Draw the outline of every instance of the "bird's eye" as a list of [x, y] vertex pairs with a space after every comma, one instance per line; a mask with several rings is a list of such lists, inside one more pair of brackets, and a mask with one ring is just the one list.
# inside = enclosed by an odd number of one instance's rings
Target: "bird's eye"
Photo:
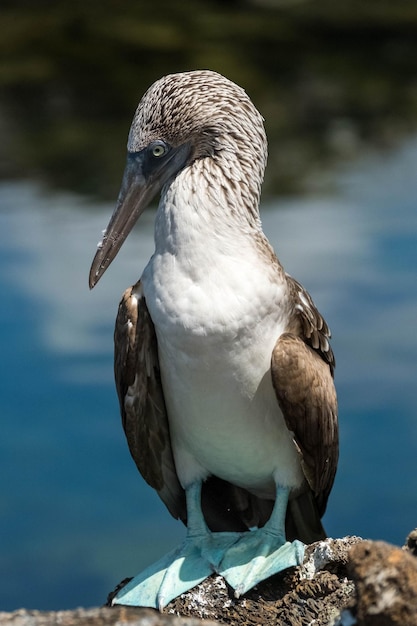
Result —
[[167, 153], [168, 149], [168, 147], [162, 142], [158, 142], [160, 141], [154, 143], [151, 147], [151, 152], [153, 156], [158, 158], [163, 156]]

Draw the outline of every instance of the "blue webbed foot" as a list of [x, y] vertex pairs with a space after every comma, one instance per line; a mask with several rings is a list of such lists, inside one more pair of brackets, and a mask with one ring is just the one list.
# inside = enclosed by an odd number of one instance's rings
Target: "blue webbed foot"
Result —
[[211, 533], [205, 523], [200, 504], [201, 490], [201, 483], [195, 483], [186, 490], [188, 523], [187, 537], [179, 547], [173, 550], [130, 581], [117, 594], [111, 604], [120, 604], [134, 606], [144, 606], [161, 609], [173, 599], [197, 585], [218, 569], [220, 563], [228, 549], [241, 538], [241, 533], [223, 532]]
[[285, 515], [290, 489], [277, 486], [275, 505], [270, 519], [263, 528], [243, 533], [227, 532], [210, 532], [205, 523], [200, 504], [201, 483], [194, 483], [186, 490], [188, 523], [187, 537], [182, 544], [133, 579], [118, 592], [112, 603], [134, 606], [145, 606], [162, 609], [172, 600], [197, 585], [214, 572], [220, 573], [234, 589], [237, 598], [263, 580], [289, 567], [298, 565], [303, 561], [304, 546], [299, 540], [291, 543], [285, 541]]
[[260, 528], [246, 533], [240, 540], [228, 549], [220, 565], [219, 573], [235, 591], [235, 597], [239, 597], [252, 588], [258, 583], [283, 570], [302, 563], [304, 555], [304, 544], [297, 540], [291, 543], [285, 541], [285, 537], [274, 535], [264, 528]]
[[211, 565], [202, 557], [199, 549], [189, 541], [185, 540], [183, 544], [166, 555], [135, 577], [121, 589], [111, 603], [134, 606], [144, 606], [161, 609], [174, 598], [195, 586], [212, 573]]
[[144, 606], [161, 609], [172, 600], [195, 586], [216, 571], [226, 551], [241, 537], [240, 533], [211, 533], [200, 537], [188, 536], [180, 546], [169, 553], [135, 577], [120, 590], [111, 603], [134, 606]]
[[245, 533], [237, 543], [229, 548], [223, 558], [218, 571], [235, 591], [235, 596], [239, 597], [260, 582], [275, 574], [288, 568], [302, 563], [304, 555], [304, 544], [297, 540], [291, 543], [285, 540], [285, 519], [290, 489], [276, 484], [276, 497], [274, 507], [270, 518], [264, 527]]

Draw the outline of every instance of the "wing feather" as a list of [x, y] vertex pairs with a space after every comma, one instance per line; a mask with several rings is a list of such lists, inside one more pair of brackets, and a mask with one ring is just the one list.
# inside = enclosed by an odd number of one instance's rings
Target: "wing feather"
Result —
[[291, 300], [294, 304], [292, 315], [285, 333], [280, 336], [273, 351], [271, 365], [272, 379], [276, 394], [288, 428], [293, 434], [296, 447], [300, 455], [301, 464], [306, 480], [314, 497], [319, 515], [324, 515], [328, 497], [334, 481], [338, 458], [338, 438], [337, 401], [333, 378], [335, 363], [334, 356], [329, 343], [330, 331], [325, 321], [316, 308], [309, 294], [297, 281], [287, 276], [288, 285], [291, 291]]
[[173, 516], [186, 521], [185, 495], [177, 476], [171, 446], [168, 420], [161, 381], [155, 329], [147, 308], [140, 280], [132, 287], [126, 290], [119, 305], [114, 334], [115, 348], [115, 357], [114, 361], [115, 379], [123, 425], [130, 452], [140, 472], [148, 484], [156, 490]]

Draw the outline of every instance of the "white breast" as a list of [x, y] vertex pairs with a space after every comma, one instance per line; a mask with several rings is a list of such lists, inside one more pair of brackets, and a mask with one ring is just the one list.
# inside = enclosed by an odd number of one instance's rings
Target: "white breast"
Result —
[[[188, 228], [187, 232], [172, 237], [175, 207], [169, 206], [170, 232], [158, 233], [158, 229], [166, 228], [166, 216], [162, 215], [156, 225], [156, 251], [142, 277], [147, 304], [156, 329], [163, 387], [170, 422], [171, 438], [178, 475], [183, 486], [212, 474], [262, 495], [273, 497], [275, 481], [293, 487], [301, 483], [302, 475], [292, 437], [286, 427], [273, 390], [270, 372], [271, 353], [276, 341], [285, 328], [286, 314], [282, 305], [286, 288], [265, 264], [252, 240], [245, 234], [234, 233], [232, 238], [219, 232], [213, 237], [214, 222], [207, 224], [207, 232], [199, 222], [197, 228]], [[182, 216], [175, 228], [184, 229], [184, 206]]]

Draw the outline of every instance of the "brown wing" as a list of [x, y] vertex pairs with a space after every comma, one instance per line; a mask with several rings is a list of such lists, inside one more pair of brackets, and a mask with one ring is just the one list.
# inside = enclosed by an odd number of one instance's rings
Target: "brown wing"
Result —
[[155, 330], [146, 305], [140, 281], [132, 287], [126, 290], [119, 305], [114, 334], [115, 348], [115, 379], [119, 400], [123, 426], [131, 454], [140, 472], [149, 485], [155, 489], [173, 516], [186, 521], [185, 495], [177, 476], [171, 447], [168, 420], [161, 383]]
[[316, 308], [310, 296], [298, 282], [287, 276], [292, 299], [295, 303], [290, 323], [285, 333], [280, 336], [273, 351], [271, 366], [273, 385], [288, 428], [294, 435], [294, 441], [301, 458], [301, 464], [309, 489], [291, 504], [294, 517], [307, 517], [303, 523], [312, 527], [319, 528], [319, 520], [314, 518], [314, 508], [320, 517], [324, 514], [328, 497], [334, 481], [338, 458], [338, 441], [337, 400], [333, 380], [334, 356], [329, 344], [330, 332], [326, 323]]

